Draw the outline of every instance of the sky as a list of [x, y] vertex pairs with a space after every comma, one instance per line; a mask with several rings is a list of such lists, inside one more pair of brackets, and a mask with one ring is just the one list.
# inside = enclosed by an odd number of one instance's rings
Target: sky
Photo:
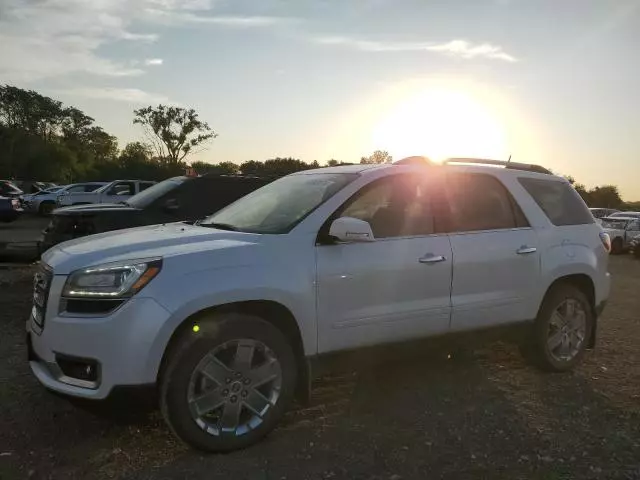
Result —
[[0, 0], [0, 82], [35, 90], [82, 109], [124, 146], [126, 142], [145, 139], [142, 131], [132, 123], [134, 108], [162, 103], [194, 108], [219, 136], [192, 160], [243, 162], [285, 156], [323, 163], [332, 158], [354, 162], [378, 149], [388, 150], [395, 160], [409, 155], [425, 155], [435, 159], [454, 156], [486, 157], [541, 164], [587, 185], [616, 184], [626, 200], [640, 200], [640, 0], [181, 0]]

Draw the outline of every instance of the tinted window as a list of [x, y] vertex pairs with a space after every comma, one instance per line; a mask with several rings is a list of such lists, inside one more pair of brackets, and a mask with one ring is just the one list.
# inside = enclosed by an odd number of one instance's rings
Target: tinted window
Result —
[[107, 193], [109, 195], [128, 195], [130, 196], [135, 194], [135, 186], [133, 182], [118, 182], [109, 189]]
[[103, 186], [100, 184], [89, 184], [84, 186], [84, 191], [87, 192], [92, 192]]
[[69, 187], [69, 188], [65, 190], [70, 193], [83, 193], [87, 191], [84, 185], [77, 185], [75, 186]]
[[385, 238], [434, 234], [434, 218], [432, 213], [430, 200], [427, 191], [426, 184], [420, 178], [401, 176], [382, 180], [368, 187], [364, 187], [358, 195], [351, 200], [338, 216], [357, 218], [368, 222], [371, 226], [375, 238]]
[[446, 182], [446, 196], [448, 200], [450, 212], [449, 225], [450, 231], [457, 232], [490, 230], [515, 228], [528, 226], [526, 219], [518, 206], [501, 182], [489, 175], [479, 174], [448, 174]]
[[139, 185], [139, 190], [140, 192], [145, 190], [150, 187], [154, 185], [154, 182], [140, 182]]
[[557, 226], [587, 224], [594, 223], [594, 218], [582, 199], [572, 186], [568, 183], [560, 181], [531, 178], [520, 178], [519, 181], [547, 216], [552, 223]]

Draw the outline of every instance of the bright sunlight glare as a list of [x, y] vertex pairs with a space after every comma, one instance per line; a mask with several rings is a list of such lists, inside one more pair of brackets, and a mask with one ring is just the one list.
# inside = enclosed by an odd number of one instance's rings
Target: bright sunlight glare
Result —
[[396, 159], [414, 155], [423, 155], [435, 161], [440, 161], [449, 157], [468, 157], [506, 159], [509, 154], [506, 139], [505, 129], [488, 107], [467, 92], [444, 88], [434, 87], [407, 94], [386, 113], [372, 131], [372, 143], [376, 149], [387, 150]]

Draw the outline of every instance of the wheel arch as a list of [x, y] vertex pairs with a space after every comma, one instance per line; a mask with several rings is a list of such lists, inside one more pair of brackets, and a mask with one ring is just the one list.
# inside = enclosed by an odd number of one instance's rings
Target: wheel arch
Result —
[[596, 300], [595, 283], [590, 275], [583, 273], [573, 273], [563, 275], [555, 279], [548, 287], [543, 297], [543, 302], [549, 293], [553, 289], [561, 285], [571, 285], [578, 289], [586, 295], [593, 313], [594, 323], [588, 343], [588, 348], [592, 348], [595, 346], [597, 326]]
[[233, 312], [257, 316], [272, 324], [281, 331], [292, 345], [298, 368], [298, 376], [296, 390], [296, 397], [303, 403], [308, 403], [310, 392], [310, 380], [311, 376], [309, 363], [304, 353], [304, 348], [302, 336], [297, 320], [289, 308], [278, 302], [271, 300], [246, 300], [206, 307], [188, 316], [174, 329], [164, 350], [157, 373], [157, 384], [160, 384], [160, 379], [171, 353], [178, 343], [181, 337], [187, 333], [194, 325], [212, 315]]

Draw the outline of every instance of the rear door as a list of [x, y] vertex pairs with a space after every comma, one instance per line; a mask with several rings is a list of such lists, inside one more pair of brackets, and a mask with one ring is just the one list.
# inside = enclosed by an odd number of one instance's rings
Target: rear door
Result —
[[453, 255], [453, 272], [451, 296], [452, 307], [451, 330], [462, 330], [480, 328], [531, 319], [535, 288], [540, 274], [540, 260], [537, 234], [529, 225], [522, 211], [506, 188], [496, 177], [487, 174], [447, 172], [445, 186], [449, 209], [448, 227]]

